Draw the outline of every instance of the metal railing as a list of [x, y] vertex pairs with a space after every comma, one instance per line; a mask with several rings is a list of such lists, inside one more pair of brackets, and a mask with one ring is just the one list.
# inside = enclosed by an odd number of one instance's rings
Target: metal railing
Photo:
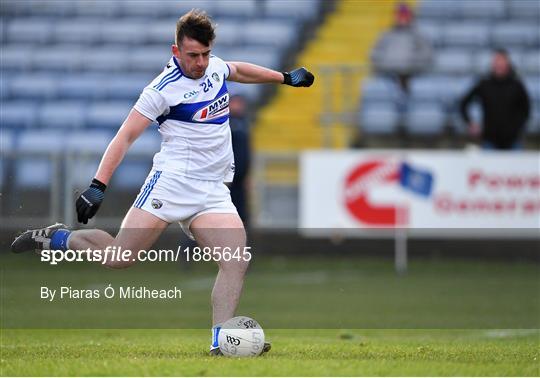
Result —
[[[0, 222], [4, 230], [40, 226], [60, 221], [69, 225], [76, 225], [75, 201], [79, 191], [84, 190], [92, 178], [93, 172], [88, 172], [89, 177], [80, 177], [79, 167], [101, 159], [101, 153], [60, 152], [56, 151], [27, 153], [2, 151], [1, 157], [4, 174], [0, 199]], [[297, 228], [297, 218], [288, 214], [281, 214], [274, 209], [270, 208], [271, 204], [265, 200], [272, 196], [272, 190], [284, 188], [296, 194], [298, 184], [296, 180], [286, 180], [278, 182], [270, 179], [267, 173], [275, 163], [284, 164], [298, 170], [298, 153], [282, 154], [264, 154], [258, 153], [252, 168], [253, 183], [251, 190], [253, 226], [261, 228]], [[27, 159], [40, 159], [50, 163], [50, 180], [40, 183], [39, 187], [21, 184], [17, 178], [18, 162]], [[99, 214], [89, 222], [89, 227], [118, 228], [125, 214], [125, 208], [113, 210], [111, 216]], [[151, 161], [153, 153], [129, 152], [124, 161]], [[143, 181], [139, 187], [134, 187], [121, 193], [110, 193], [109, 196], [120, 195], [124, 197], [130, 196], [134, 199]], [[297, 196], [291, 196], [289, 203], [297, 209]], [[19, 210], [31, 207], [35, 207], [23, 214]], [[110, 189], [115, 191], [114, 182]]]

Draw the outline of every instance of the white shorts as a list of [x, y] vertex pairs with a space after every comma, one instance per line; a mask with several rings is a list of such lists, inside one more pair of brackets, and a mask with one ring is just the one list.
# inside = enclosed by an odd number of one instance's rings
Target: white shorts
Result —
[[148, 176], [133, 206], [144, 210], [169, 223], [178, 222], [186, 234], [193, 239], [193, 235], [190, 231], [190, 226], [193, 220], [202, 214], [213, 213], [226, 213], [237, 214], [236, 208], [232, 202], [228, 187], [222, 181], [210, 181], [194, 179], [168, 172], [152, 170]]

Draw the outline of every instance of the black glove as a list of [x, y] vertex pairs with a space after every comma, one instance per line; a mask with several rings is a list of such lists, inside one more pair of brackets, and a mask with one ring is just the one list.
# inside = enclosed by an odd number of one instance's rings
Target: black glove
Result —
[[296, 87], [308, 87], [312, 85], [314, 81], [314, 75], [305, 68], [301, 67], [290, 72], [283, 72], [284, 78], [283, 84], [284, 84]]
[[76, 202], [76, 209], [78, 218], [78, 222], [82, 223], [87, 224], [89, 219], [91, 219], [97, 212], [104, 198], [104, 192], [106, 188], [106, 185], [94, 178], [89, 188], [84, 191], [78, 198]]

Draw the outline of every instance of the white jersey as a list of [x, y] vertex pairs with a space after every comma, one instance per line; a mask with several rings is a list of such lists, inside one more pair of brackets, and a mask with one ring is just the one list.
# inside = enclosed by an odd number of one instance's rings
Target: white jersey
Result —
[[199, 79], [192, 79], [184, 75], [176, 58], [172, 57], [162, 73], [153, 80], [143, 91], [134, 108], [146, 117], [159, 123], [159, 130], [162, 136], [161, 151], [154, 156], [154, 169], [173, 173], [201, 180], [231, 181], [234, 174], [234, 161], [229, 123], [229, 96], [225, 81], [230, 72], [226, 62], [215, 56], [211, 56], [204, 76]]

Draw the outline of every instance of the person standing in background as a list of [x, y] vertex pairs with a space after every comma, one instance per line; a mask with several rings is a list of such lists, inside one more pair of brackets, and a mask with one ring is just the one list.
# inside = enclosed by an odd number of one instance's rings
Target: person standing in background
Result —
[[232, 145], [235, 163], [235, 176], [230, 186], [231, 198], [245, 226], [249, 227], [248, 177], [251, 163], [250, 126], [247, 111], [247, 101], [243, 96], [235, 95], [230, 98], [229, 106], [230, 112], [230, 124], [232, 136]]
[[421, 35], [414, 27], [414, 15], [409, 6], [405, 3], [399, 3], [396, 8], [395, 15], [395, 22], [393, 28], [383, 34], [376, 44], [371, 55], [371, 61], [375, 71], [379, 74], [384, 75], [388, 75], [396, 79], [402, 91], [406, 94], [409, 92], [409, 82], [411, 77], [429, 69], [433, 61], [433, 56], [431, 43]]
[[[486, 149], [516, 150], [522, 147], [522, 136], [530, 111], [529, 97], [523, 84], [513, 69], [508, 53], [504, 49], [499, 49], [494, 52], [492, 60], [491, 71], [488, 76], [479, 80], [462, 99], [460, 104], [461, 116], [468, 126], [469, 134], [473, 137], [481, 137], [482, 147]], [[474, 101], [480, 101], [483, 113], [482, 126], [472, 121], [468, 111], [468, 105]]]

